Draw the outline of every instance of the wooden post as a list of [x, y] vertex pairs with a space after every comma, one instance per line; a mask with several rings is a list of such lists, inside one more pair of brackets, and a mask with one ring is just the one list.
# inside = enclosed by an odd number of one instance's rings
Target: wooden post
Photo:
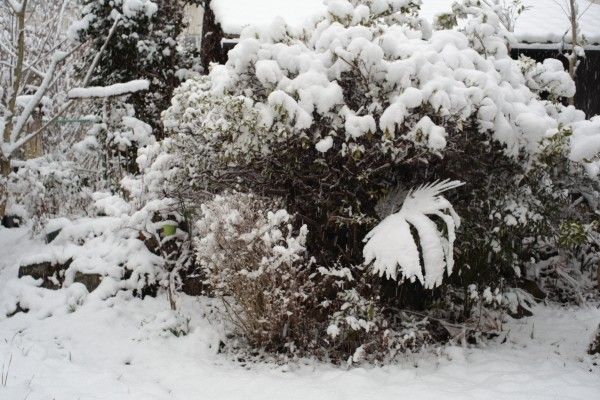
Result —
[[226, 55], [222, 48], [221, 42], [224, 36], [223, 31], [219, 23], [216, 22], [214, 13], [211, 8], [211, 0], [206, 0], [204, 10], [202, 34], [201, 57], [202, 65], [204, 69], [204, 73], [208, 73], [210, 63], [224, 63], [226, 60]]
[[0, 220], [5, 216], [7, 201], [7, 192], [6, 183], [3, 181], [7, 178], [11, 171], [10, 166], [10, 161], [1, 155], [0, 156], [0, 215]]

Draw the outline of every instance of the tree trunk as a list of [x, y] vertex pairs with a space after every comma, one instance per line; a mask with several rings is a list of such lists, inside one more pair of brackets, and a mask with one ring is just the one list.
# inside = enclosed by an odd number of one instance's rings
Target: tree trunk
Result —
[[0, 155], [0, 220], [5, 216], [7, 201], [7, 196], [6, 179], [11, 171], [10, 164], [10, 160], [5, 158]]
[[208, 74], [210, 64], [214, 62], [220, 63], [224, 63], [226, 59], [226, 55], [223, 50], [221, 42], [224, 36], [222, 29], [219, 23], [216, 22], [214, 13], [211, 8], [210, 1], [211, 0], [205, 1], [202, 33], [201, 56], [202, 65], [204, 69], [204, 73]]
[[[578, 59], [578, 55], [575, 48], [579, 46], [578, 39], [578, 10], [576, 0], [570, 0], [569, 6], [570, 10], [569, 9], [570, 13], [569, 17], [571, 25], [571, 36], [572, 46], [571, 53], [569, 59], [569, 74], [574, 81], [576, 80], [577, 65]], [[568, 99], [569, 105], [575, 105], [575, 96]]]
[[[24, 159], [32, 159], [37, 158], [42, 156], [43, 152], [43, 144], [41, 135], [37, 135], [23, 146]], [[28, 126], [29, 130], [33, 132], [41, 129], [44, 123], [43, 121], [41, 112], [36, 112], [33, 114], [33, 118], [31, 122]]]
[[23, 0], [20, 12], [16, 13], [18, 34], [17, 41], [17, 48], [16, 63], [12, 85], [12, 92], [8, 104], [8, 111], [5, 129], [4, 130], [4, 143], [10, 143], [13, 129], [14, 119], [16, 108], [16, 104], [23, 76], [23, 72], [25, 53], [25, 16], [27, 5], [27, 0]]
[[[25, 16], [27, 7], [28, 0], [23, 0], [20, 11], [15, 14], [17, 21], [18, 36], [17, 37], [17, 45], [16, 64], [14, 72], [10, 97], [8, 103], [8, 110], [4, 132], [2, 139], [4, 143], [11, 143], [13, 130], [14, 119], [17, 97], [22, 83], [25, 54], [25, 24], [26, 20]], [[9, 175], [11, 171], [10, 155], [5, 155], [0, 153], [0, 219], [5, 216], [7, 203], [7, 194], [6, 179]]]

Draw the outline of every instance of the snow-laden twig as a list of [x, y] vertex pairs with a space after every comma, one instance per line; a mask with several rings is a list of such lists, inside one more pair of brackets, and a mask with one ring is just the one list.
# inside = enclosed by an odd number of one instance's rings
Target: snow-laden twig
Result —
[[0, 377], [0, 387], [6, 387], [8, 382], [8, 378], [11, 366], [12, 360], [12, 354], [11, 354], [7, 365], [3, 363], [1, 372]]

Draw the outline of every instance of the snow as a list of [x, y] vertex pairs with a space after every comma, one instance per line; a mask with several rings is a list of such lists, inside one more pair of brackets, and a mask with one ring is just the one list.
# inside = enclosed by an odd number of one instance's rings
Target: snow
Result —
[[132, 116], [124, 116], [122, 119], [122, 124], [125, 130], [121, 131], [116, 131], [113, 138], [116, 145], [120, 148], [124, 150], [130, 147], [136, 142], [139, 146], [144, 146], [152, 144], [156, 141], [152, 133], [153, 131], [150, 125]]
[[[17, 96], [16, 101], [17, 106], [20, 107], [25, 108], [29, 104], [32, 99], [34, 99], [34, 95], [19, 95], [21, 96]], [[40, 101], [40, 105], [42, 105], [46, 106], [51, 104], [51, 99], [44, 95]]]
[[89, 28], [90, 24], [93, 20], [94, 16], [91, 14], [86, 14], [82, 19], [74, 21], [67, 30], [67, 36], [71, 41], [76, 41], [81, 33]]
[[332, 324], [327, 329], [327, 334], [333, 339], [334, 339], [339, 335], [340, 331], [340, 330], [337, 326]]
[[[566, 308], [555, 306], [538, 306], [532, 319], [510, 320], [499, 339], [482, 348], [451, 346], [440, 349], [439, 356], [430, 352], [406, 355], [404, 361], [385, 367], [359, 367], [348, 369], [311, 361], [280, 365], [264, 363], [245, 365], [217, 352], [223, 329], [205, 319], [206, 301], [181, 295], [179, 313], [170, 313], [166, 297], [139, 299], [120, 296], [103, 301], [90, 297], [80, 284], [66, 290], [52, 291], [32, 287], [31, 298], [37, 297], [49, 314], [20, 313], [11, 318], [0, 317], [0, 364], [7, 373], [6, 386], [0, 385], [0, 398], [37, 400], [56, 399], [109, 399], [113, 400], [186, 399], [197, 397], [219, 400], [282, 398], [291, 400], [322, 399], [477, 399], [513, 400], [548, 399], [574, 400], [599, 398], [600, 394], [600, 369], [585, 352], [594, 330], [600, 322], [600, 309], [596, 307]], [[42, 243], [29, 239], [24, 229], [8, 230], [0, 227], [0, 297], [6, 297], [8, 281], [16, 276], [15, 260], [40, 249]], [[184, 329], [189, 317], [189, 334], [178, 337], [173, 336], [170, 331]]]
[[[515, 34], [519, 41], [529, 43], [561, 43], [565, 34], [569, 29], [569, 23], [566, 16], [557, 2], [550, 0], [527, 0], [523, 2], [532, 6], [532, 8], [524, 12], [516, 26]], [[584, 35], [589, 44], [600, 44], [600, 4], [591, 4], [589, 0], [576, 0], [579, 6], [580, 16], [579, 20], [581, 33]], [[566, 0], [559, 1], [564, 8]], [[568, 34], [565, 41], [570, 42], [570, 38]]]
[[360, 116], [356, 116], [351, 110], [347, 110], [346, 117], [345, 115], [346, 120], [344, 126], [347, 134], [351, 136], [353, 139], [357, 139], [362, 136], [368, 133], [376, 133], [376, 122], [374, 118], [370, 115]]
[[427, 147], [435, 151], [439, 151], [444, 149], [447, 143], [446, 138], [447, 134], [444, 128], [436, 125], [433, 122], [428, 116], [424, 116], [415, 126], [410, 134], [416, 138], [420, 136], [424, 137], [427, 141]]
[[216, 21], [220, 23], [225, 33], [230, 34], [239, 35], [243, 28], [251, 24], [260, 27], [266, 27], [271, 25], [275, 19], [279, 17], [284, 19], [287, 24], [297, 28], [301, 27], [307, 18], [323, 11], [323, 0], [212, 0], [211, 5], [215, 15]]
[[532, 83], [532, 87], [535, 87], [539, 90], [543, 88], [546, 88], [558, 96], [569, 98], [574, 96], [576, 91], [575, 82], [567, 77], [568, 72], [566, 72], [562, 63], [559, 59], [548, 58], [531, 70], [526, 77]]
[[[277, 17], [281, 17], [291, 28], [301, 28], [306, 20], [316, 15], [321, 15], [328, 10], [322, 0], [213, 0], [212, 5], [216, 19], [222, 26], [225, 33], [232, 35], [239, 35], [244, 27], [252, 24], [261, 27], [269, 27]], [[566, 8], [567, 0], [523, 0], [523, 4], [529, 7], [517, 20], [514, 33], [517, 40], [524, 43], [562, 43], [563, 39], [569, 42], [570, 38], [564, 36], [569, 28], [569, 21], [561, 7]], [[590, 4], [589, 0], [578, 0], [580, 14], [581, 33], [587, 38], [588, 44], [600, 44], [600, 4]], [[436, 15], [450, 11], [453, 0], [422, 0], [421, 16], [432, 23]], [[335, 2], [329, 5], [329, 11], [336, 15], [344, 13], [343, 2]]]
[[148, 90], [150, 84], [148, 80], [142, 79], [138, 80], [135, 80], [124, 83], [120, 83], [102, 87], [94, 87], [76, 88], [69, 90], [68, 97], [72, 99], [79, 98], [84, 98], [107, 97], [118, 96], [132, 93], [140, 91]]
[[588, 121], [579, 121], [573, 125], [573, 134], [570, 140], [570, 146], [571, 150], [569, 156], [572, 161], [578, 162], [594, 158], [600, 151], [600, 116], [597, 116]]
[[318, 152], [325, 153], [333, 147], [333, 139], [331, 136], [327, 136], [319, 141], [315, 146]]
[[19, 13], [22, 12], [23, 5], [23, 1], [11, 0], [7, 0], [9, 5], [13, 10], [15, 13]]
[[[523, 0], [522, 3], [529, 8], [517, 19], [514, 31], [515, 37], [519, 42], [528, 43], [562, 43], [564, 35], [569, 29], [570, 23], [562, 8], [567, 9], [568, 0]], [[587, 38], [589, 44], [600, 44], [600, 4], [594, 4], [587, 0], [577, 0], [579, 8], [581, 33]], [[450, 11], [453, 0], [422, 0], [421, 14], [426, 20], [433, 21], [436, 15]], [[570, 39], [568, 34], [564, 39], [569, 43]]]
[[259, 60], [256, 64], [256, 75], [259, 80], [264, 84], [271, 83], [276, 83], [281, 79], [283, 74], [276, 61], [272, 60]]
[[[388, 216], [366, 235], [363, 253], [366, 265], [372, 264], [373, 273], [391, 279], [400, 281], [407, 279], [413, 281], [417, 278], [425, 288], [433, 288], [441, 284], [444, 274], [451, 275], [454, 263], [453, 254], [453, 243], [456, 237], [454, 229], [460, 226], [460, 219], [448, 201], [440, 193], [459, 187], [464, 184], [458, 181], [442, 181], [422, 186], [409, 192], [404, 201], [400, 210], [396, 213]], [[445, 223], [448, 237], [445, 239], [430, 216], [438, 217]], [[411, 231], [411, 225], [418, 232], [419, 245]], [[421, 264], [421, 254], [423, 259]]]
[[147, 0], [124, 0], [123, 5], [123, 14], [127, 17], [133, 18], [139, 13], [143, 13], [149, 18], [153, 16], [157, 12], [158, 8], [157, 4], [151, 1]]
[[[446, 126], [460, 126], [475, 118], [479, 130], [505, 146], [505, 153], [513, 158], [523, 154], [534, 155], [543, 149], [543, 141], [582, 119], [567, 107], [552, 108], [540, 95], [541, 90], [548, 90], [553, 98], [572, 95], [576, 86], [557, 60], [523, 65], [510, 58], [504, 38], [505, 33], [498, 17], [475, 8], [459, 30], [443, 30], [411, 29], [396, 23], [379, 31], [368, 24], [344, 25], [339, 21], [356, 21], [364, 17], [364, 6], [339, 0], [327, 2], [330, 14], [309, 31], [284, 37], [281, 18], [265, 29], [246, 27], [242, 33], [238, 45], [229, 52], [227, 64], [213, 67], [210, 73], [211, 95], [223, 98], [231, 95], [250, 98], [266, 130], [283, 123], [297, 135], [313, 134], [319, 150], [328, 150], [330, 132], [319, 130], [315, 123], [323, 119], [343, 122], [346, 137], [334, 136], [345, 141], [337, 150], [344, 153], [352, 146], [358, 154], [365, 133], [376, 131], [375, 137], [381, 139], [385, 148], [400, 135], [434, 154], [441, 155], [448, 142]], [[358, 96], [373, 98], [371, 102], [355, 106], [342, 89], [345, 77], [358, 72], [368, 88]], [[371, 5], [375, 7], [402, 7], [405, 1], [382, 0]], [[249, 76], [254, 79], [253, 85], [245, 86]], [[419, 115], [425, 109], [431, 109], [426, 115]], [[418, 25], [420, 20], [412, 18], [412, 23]]]
[[119, 217], [127, 215], [132, 212], [131, 205], [121, 198], [121, 197], [107, 193], [93, 193], [94, 207], [101, 211], [105, 215], [111, 217]]
[[280, 90], [276, 90], [269, 95], [268, 102], [272, 107], [280, 109], [293, 119], [295, 122], [295, 127], [298, 129], [308, 129], [312, 124], [313, 120], [311, 115], [305, 110], [288, 94]]

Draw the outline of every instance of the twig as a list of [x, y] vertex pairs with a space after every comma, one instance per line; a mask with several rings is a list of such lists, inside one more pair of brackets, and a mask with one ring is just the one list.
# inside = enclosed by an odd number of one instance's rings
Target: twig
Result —
[[9, 373], [12, 361], [12, 353], [11, 353], [8, 364], [6, 367], [6, 371], [5, 369], [5, 365], [3, 362], [2, 370], [0, 376], [0, 386], [5, 387], [7, 386], [8, 378]]

